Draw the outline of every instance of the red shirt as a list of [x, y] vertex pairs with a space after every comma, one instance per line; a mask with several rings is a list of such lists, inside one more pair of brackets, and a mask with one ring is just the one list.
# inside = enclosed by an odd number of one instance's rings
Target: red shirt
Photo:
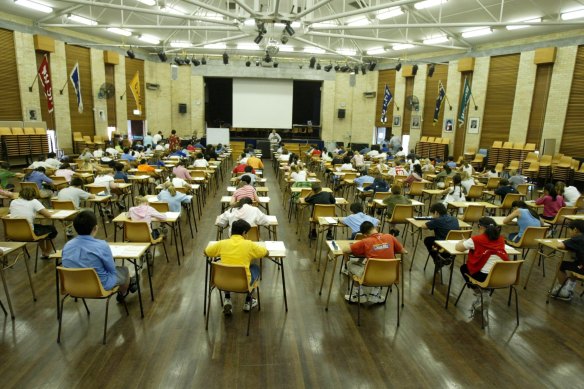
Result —
[[179, 147], [180, 142], [180, 138], [179, 137], [175, 135], [171, 135], [169, 138], [169, 149], [172, 153], [172, 151], [176, 151]]
[[357, 256], [369, 258], [388, 259], [395, 259], [395, 252], [400, 253], [404, 250], [401, 244], [393, 235], [388, 234], [376, 233], [352, 244], [350, 247], [352, 253]]
[[[466, 263], [470, 275], [480, 272], [490, 257], [483, 255], [487, 250], [500, 251], [505, 251], [505, 240], [503, 236], [501, 236], [496, 240], [489, 240], [486, 234], [482, 234], [471, 237], [474, 244], [474, 249], [469, 251]], [[507, 260], [505, 257], [500, 259]]]
[[[239, 164], [231, 171], [234, 173], [244, 173], [245, 171], [245, 167], [249, 166], [246, 164]], [[252, 173], [255, 174], [255, 169], [252, 168]]]

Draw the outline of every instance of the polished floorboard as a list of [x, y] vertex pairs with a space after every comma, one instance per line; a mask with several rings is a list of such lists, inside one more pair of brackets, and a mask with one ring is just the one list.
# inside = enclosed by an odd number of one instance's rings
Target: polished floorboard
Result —
[[[481, 330], [480, 314], [472, 320], [467, 316], [473, 293], [466, 291], [457, 307], [452, 304], [462, 285], [461, 275], [455, 270], [450, 307], [444, 310], [446, 286], [438, 284], [435, 294], [430, 295], [432, 266], [423, 271], [427, 250], [420, 244], [412, 273], [407, 271], [411, 259], [406, 257], [405, 288], [405, 306], [401, 312], [401, 325], [397, 328], [395, 295], [390, 294], [387, 303], [362, 309], [362, 326], [357, 326], [357, 307], [344, 302], [346, 283], [336, 272], [329, 312], [324, 311], [326, 297], [317, 295], [322, 273], [317, 272], [305, 234], [298, 238], [293, 224], [288, 224], [273, 170], [268, 163], [266, 170], [271, 200], [270, 209], [279, 219], [278, 237], [285, 242], [288, 250], [285, 266], [289, 311], [285, 312], [279, 271], [273, 263], [265, 261], [261, 286], [261, 311], [253, 311], [250, 337], [246, 336], [247, 314], [241, 311], [243, 296], [234, 296], [234, 315], [223, 317], [217, 292], [213, 294], [209, 328], [206, 332], [203, 310], [204, 261], [203, 250], [208, 241], [215, 239], [214, 219], [220, 212], [219, 200], [227, 185], [227, 178], [220, 186], [221, 190], [208, 199], [195, 239], [191, 239], [187, 228], [183, 225], [186, 255], [178, 267], [173, 246], [169, 248], [170, 264], [157, 252], [154, 273], [155, 302], [149, 299], [147, 277], [142, 278], [145, 317], [140, 319], [137, 295], [128, 297], [129, 317], [114, 299], [110, 307], [107, 345], [101, 345], [105, 302], [88, 300], [92, 315], [87, 316], [82, 303], [68, 300], [65, 306], [61, 344], [56, 344], [57, 325], [54, 290], [54, 265], [39, 260], [39, 271], [33, 277], [38, 299], [33, 302], [22, 262], [6, 272], [16, 318], [0, 317], [0, 388], [159, 388], [223, 388], [260, 388], [267, 387], [290, 388], [474, 387], [584, 387], [584, 301], [578, 296], [571, 302], [555, 301], [544, 303], [555, 264], [548, 262], [546, 277], [542, 278], [541, 268], [535, 268], [527, 290], [519, 289], [521, 323], [516, 327], [514, 305], [507, 307], [507, 291], [495, 292], [490, 310], [490, 324]], [[64, 244], [61, 235], [57, 240], [58, 249]], [[6, 304], [4, 293], [0, 291], [0, 298]]]

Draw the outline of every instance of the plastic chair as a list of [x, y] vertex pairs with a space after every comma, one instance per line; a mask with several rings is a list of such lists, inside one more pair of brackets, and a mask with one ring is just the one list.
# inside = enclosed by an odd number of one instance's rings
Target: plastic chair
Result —
[[494, 190], [498, 188], [499, 186], [500, 178], [498, 177], [489, 177], [485, 189], [486, 190]]
[[[2, 218], [6, 239], [10, 241], [32, 243], [37, 243], [34, 272], [36, 273], [37, 269], [39, 248], [38, 242], [45, 240], [49, 240], [52, 247], [54, 248], [53, 242], [48, 238], [49, 234], [40, 235], [40, 236], [35, 235], [33, 230], [28, 221], [24, 218], [13, 218], [5, 217], [7, 218]], [[26, 255], [29, 256], [28, 251], [25, 246]]]
[[[525, 260], [528, 254], [531, 249], [538, 249], [539, 245], [538, 239], [545, 239], [548, 227], [527, 227], [524, 232], [519, 241], [520, 242], [515, 242], [507, 240], [507, 244], [518, 249], [522, 249], [522, 259]], [[527, 281], [529, 280], [535, 259], [530, 268], [527, 278], [525, 282], [524, 289], [526, 289]]]
[[[450, 230], [447, 235], [445, 240], [465, 240], [470, 238], [472, 233], [472, 229], [467, 229], [469, 230]], [[428, 263], [429, 261], [430, 255], [429, 252], [423, 270], [425, 271]], [[414, 257], [413, 259], [412, 257], [412, 265], [413, 263]], [[436, 270], [435, 268], [435, 272], [436, 274]]]
[[[242, 293], [252, 298], [254, 290], [257, 292], [258, 310], [261, 310], [260, 294], [259, 289], [259, 278], [250, 286], [245, 267], [241, 265], [236, 265], [224, 264], [220, 262], [213, 262], [211, 265], [211, 274], [209, 286], [207, 305], [207, 313], [205, 329], [208, 330], [212, 292], [215, 288], [220, 291], [234, 293]], [[247, 336], [249, 336], [249, 332], [251, 317], [251, 309], [249, 312], [247, 330]], [[222, 298], [220, 293], [221, 304], [223, 303]]]
[[[353, 287], [356, 282], [358, 285], [358, 295], [361, 296], [361, 291], [363, 286], [370, 287], [388, 287], [383, 303], [385, 304], [390, 290], [392, 286], [396, 285], [397, 294], [396, 292], [397, 322], [398, 327], [400, 323], [400, 303], [400, 291], [398, 285], [400, 280], [399, 277], [400, 271], [401, 259], [378, 259], [370, 258], [366, 260], [363, 276], [359, 276], [353, 275], [351, 287], [349, 295], [352, 296]], [[360, 299], [358, 299], [358, 324], [360, 327], [360, 308], [361, 304]]]
[[[520, 271], [523, 260], [517, 261], [495, 261], [495, 262], [485, 281], [481, 282], [474, 279], [469, 275], [469, 283], [480, 288], [481, 292], [481, 312], [483, 309], [483, 296], [482, 292], [486, 290], [490, 293], [496, 289], [509, 288], [508, 306], [510, 307], [512, 291], [515, 291], [516, 314], [517, 326], [519, 325], [519, 308], [517, 291], [515, 287], [519, 282], [520, 278]], [[462, 294], [466, 288], [466, 283], [462, 288], [455, 303], [456, 306]], [[481, 314], [482, 322], [481, 328], [485, 328], [485, 315]]]
[[[153, 239], [151, 233], [150, 229], [147, 222], [143, 221], [124, 221], [124, 240], [128, 242], [139, 243], [150, 243], [154, 247], [152, 255], [154, 259], [156, 251], [156, 246], [162, 243], [167, 263], [169, 262], [166, 246], [165, 245], [164, 236], [160, 235], [157, 239]], [[177, 261], [180, 266], [180, 259], [177, 255]]]
[[483, 184], [476, 184], [471, 186], [467, 195], [465, 196], [468, 201], [476, 200], [481, 199], [483, 195], [483, 191], [485, 187]]
[[481, 217], [483, 217], [485, 209], [485, 205], [471, 204], [465, 208], [463, 215], [458, 216], [459, 220], [461, 220], [474, 226], [474, 223], [478, 222]]
[[[406, 243], [408, 218], [414, 218], [414, 206], [410, 204], [397, 204], [394, 208], [391, 217], [387, 221], [389, 225], [404, 224], [404, 232], [403, 240], [404, 244]], [[382, 223], [381, 232], [385, 226], [386, 219], [384, 216]]]
[[575, 215], [577, 211], [577, 207], [562, 207], [558, 212], [553, 220], [544, 220], [545, 224], [553, 226], [560, 226], [560, 230], [558, 236], [561, 237], [563, 231], [566, 224], [565, 216], [570, 215]]
[[[106, 299], [106, 304], [104, 330], [102, 343], [105, 345], [106, 341], [109, 303], [110, 299], [118, 290], [117, 286], [108, 291], [105, 291], [94, 268], [66, 268], [58, 265], [57, 269], [59, 276], [61, 288], [61, 294], [65, 295], [61, 301], [59, 316], [59, 323], [57, 343], [60, 343], [64, 302], [67, 297], [81, 298], [86, 309], [88, 315], [91, 314], [84, 299]], [[129, 314], [125, 300], [121, 300], [128, 316]]]
[[502, 204], [498, 208], [501, 212], [501, 216], [505, 210], [509, 211], [513, 208], [512, 207], [513, 202], [521, 200], [523, 196], [522, 194], [516, 193], [508, 193], [503, 200]]

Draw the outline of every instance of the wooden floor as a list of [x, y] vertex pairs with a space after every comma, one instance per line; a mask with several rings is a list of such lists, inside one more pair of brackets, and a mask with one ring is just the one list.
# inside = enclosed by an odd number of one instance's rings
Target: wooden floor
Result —
[[[515, 309], [506, 305], [506, 292], [495, 293], [490, 311], [490, 325], [485, 331], [480, 328], [480, 316], [469, 320], [467, 312], [473, 296], [467, 291], [457, 307], [444, 308], [446, 285], [439, 285], [434, 296], [430, 295], [432, 266], [423, 272], [426, 250], [420, 244], [414, 268], [405, 278], [405, 301], [400, 328], [396, 327], [395, 301], [391, 295], [386, 306], [381, 305], [362, 310], [362, 327], [356, 325], [356, 306], [344, 302], [345, 284], [336, 276], [329, 312], [324, 311], [325, 297], [318, 295], [320, 280], [306, 236], [298, 237], [293, 227], [287, 224], [271, 166], [266, 169], [271, 200], [271, 212], [280, 218], [279, 236], [287, 245], [286, 273], [289, 313], [285, 312], [278, 269], [266, 261], [261, 286], [262, 310], [253, 312], [251, 335], [246, 337], [247, 314], [240, 311], [243, 297], [235, 296], [233, 317], [223, 317], [216, 293], [212, 305], [209, 330], [205, 332], [203, 310], [204, 262], [202, 252], [207, 242], [215, 238], [214, 218], [220, 211], [219, 199], [228, 183], [220, 184], [223, 189], [209, 199], [195, 239], [191, 240], [187, 229], [183, 228], [187, 252], [181, 266], [177, 266], [173, 247], [170, 264], [157, 255], [154, 278], [156, 301], [149, 300], [147, 279], [143, 279], [145, 316], [141, 320], [136, 295], [129, 296], [130, 317], [114, 300], [111, 307], [107, 346], [101, 344], [104, 301], [88, 301], [92, 316], [87, 316], [81, 302], [67, 301], [64, 314], [62, 344], [56, 344], [57, 328], [54, 289], [54, 265], [43, 261], [33, 279], [39, 300], [33, 303], [22, 263], [6, 273], [17, 319], [1, 318], [0, 367], [0, 388], [18, 388], [121, 387], [125, 388], [174, 387], [300, 388], [461, 387], [583, 387], [584, 351], [583, 345], [584, 301], [578, 297], [571, 302], [555, 301], [545, 304], [545, 292], [550, 282], [552, 264], [547, 265], [548, 275], [543, 279], [541, 269], [535, 268], [528, 290], [519, 289], [521, 321], [519, 327], [515, 327]], [[458, 271], [454, 274], [453, 297], [457, 294], [462, 284]], [[56, 243], [59, 248], [63, 244], [62, 235]]]

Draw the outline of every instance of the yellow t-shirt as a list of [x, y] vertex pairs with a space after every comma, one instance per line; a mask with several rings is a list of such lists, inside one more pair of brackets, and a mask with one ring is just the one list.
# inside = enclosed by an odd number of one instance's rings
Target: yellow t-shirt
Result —
[[267, 256], [268, 252], [266, 248], [252, 241], [244, 239], [241, 235], [233, 235], [228, 239], [219, 241], [209, 246], [205, 249], [205, 254], [210, 257], [220, 257], [222, 263], [234, 265], [241, 265], [245, 266], [248, 282], [251, 281], [251, 273], [249, 269], [250, 264], [253, 259], [258, 259]]

